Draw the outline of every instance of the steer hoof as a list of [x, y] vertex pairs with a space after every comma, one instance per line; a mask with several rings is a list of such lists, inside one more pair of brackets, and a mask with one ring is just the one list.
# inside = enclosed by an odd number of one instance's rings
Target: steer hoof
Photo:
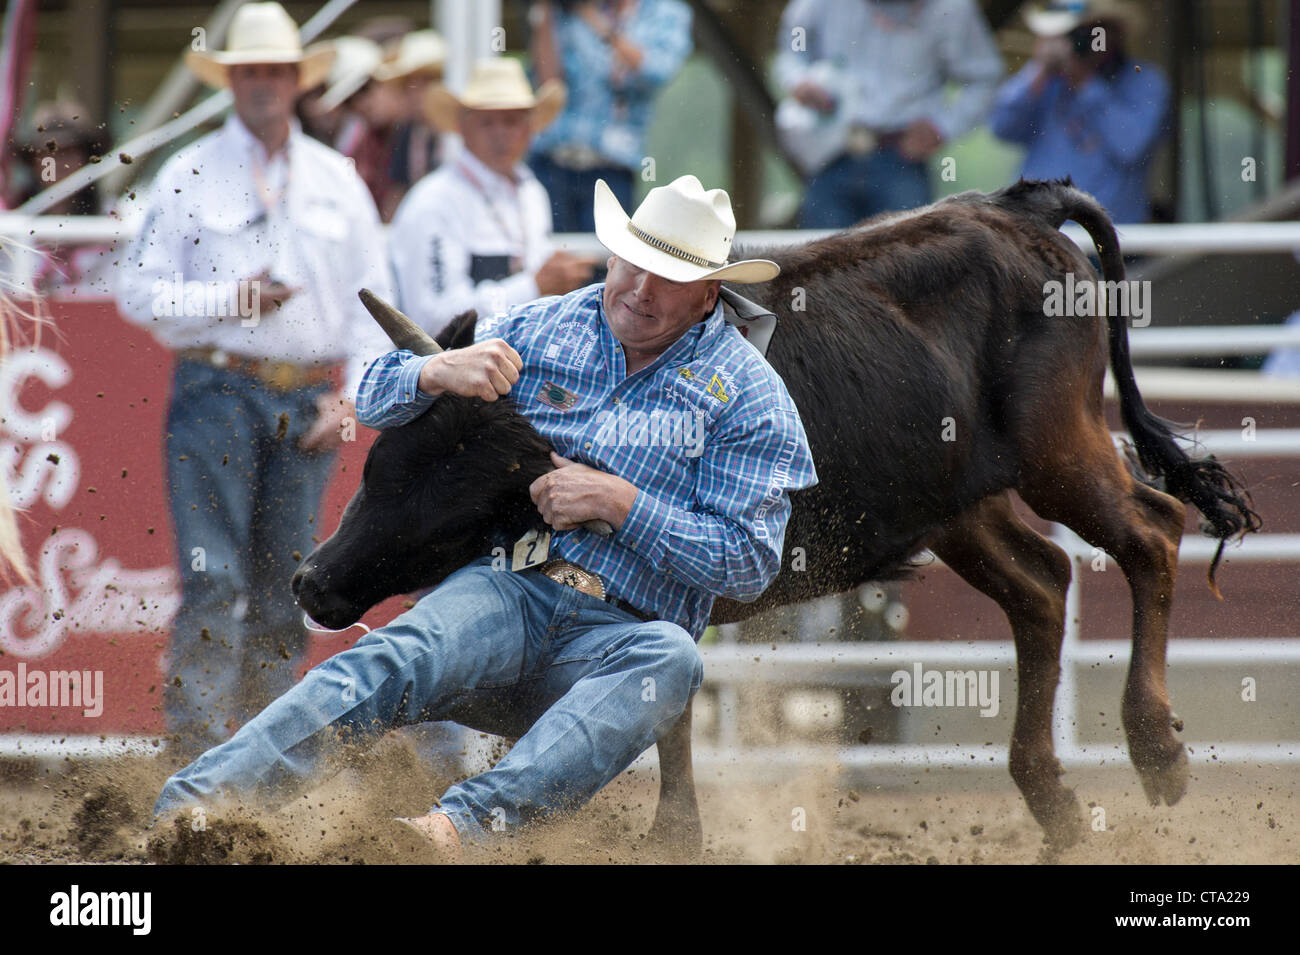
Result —
[[1047, 803], [1038, 807], [1031, 806], [1031, 811], [1044, 830], [1046, 839], [1050, 848], [1057, 851], [1072, 847], [1082, 839], [1086, 828], [1081, 804], [1073, 789], [1060, 788]]
[[1184, 746], [1180, 742], [1161, 766], [1144, 765], [1138, 768], [1139, 777], [1146, 795], [1152, 805], [1158, 805], [1163, 801], [1166, 805], [1174, 806], [1185, 793], [1189, 777], [1189, 764]]
[[696, 861], [701, 858], [703, 842], [702, 829], [698, 814], [671, 814], [659, 812], [647, 835], [647, 842], [653, 847], [669, 856], [673, 861], [686, 862]]

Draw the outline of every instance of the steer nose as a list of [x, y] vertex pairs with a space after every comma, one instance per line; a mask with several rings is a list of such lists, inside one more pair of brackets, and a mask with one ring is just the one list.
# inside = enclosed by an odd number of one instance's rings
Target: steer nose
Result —
[[324, 582], [313, 566], [305, 565], [295, 572], [291, 581], [291, 588], [298, 604], [314, 622], [327, 629], [343, 629], [356, 622], [366, 607], [359, 608], [346, 599], [331, 592], [328, 586], [328, 575]]

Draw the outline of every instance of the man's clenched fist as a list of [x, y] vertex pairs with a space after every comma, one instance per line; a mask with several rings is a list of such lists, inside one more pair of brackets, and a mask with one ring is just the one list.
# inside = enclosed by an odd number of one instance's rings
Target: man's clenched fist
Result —
[[518, 381], [523, 362], [517, 352], [503, 339], [491, 339], [463, 348], [441, 352], [431, 357], [421, 369], [418, 381], [418, 389], [429, 396], [436, 396], [445, 392], [492, 401], [510, 392], [511, 387]]

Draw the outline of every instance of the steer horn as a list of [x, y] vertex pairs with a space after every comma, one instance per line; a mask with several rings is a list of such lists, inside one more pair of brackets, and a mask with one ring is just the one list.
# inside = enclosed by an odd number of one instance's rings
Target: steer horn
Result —
[[370, 290], [363, 288], [358, 294], [362, 303], [398, 349], [407, 349], [420, 356], [436, 354], [443, 350], [434, 339], [421, 329], [408, 317], [391, 305], [373, 294]]

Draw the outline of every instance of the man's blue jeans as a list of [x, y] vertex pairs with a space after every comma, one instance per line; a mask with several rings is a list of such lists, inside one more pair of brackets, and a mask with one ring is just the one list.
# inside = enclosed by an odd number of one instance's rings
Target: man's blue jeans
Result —
[[449, 719], [486, 732], [521, 738], [493, 769], [451, 787], [435, 809], [448, 814], [464, 841], [473, 843], [550, 815], [579, 808], [672, 727], [701, 683], [703, 666], [695, 642], [683, 628], [665, 621], [644, 622], [605, 602], [532, 571], [493, 570], [491, 558], [483, 558], [453, 574], [408, 611], [315, 668], [227, 742], [205, 754], [166, 782], [154, 815], [226, 797], [258, 797], [273, 804], [291, 798], [323, 766], [337, 736], [358, 743], [409, 723]]
[[[167, 731], [179, 737], [180, 751], [192, 755], [229, 738], [229, 728], [253, 716], [292, 685], [307, 640], [289, 582], [298, 566], [293, 554], [308, 555], [321, 524], [312, 522], [336, 456], [333, 452], [303, 451], [296, 443], [317, 418], [315, 399], [329, 389], [328, 382], [294, 392], [276, 392], [249, 375], [181, 359], [174, 368], [165, 444], [169, 497], [182, 582], [182, 603], [172, 624], [163, 702]], [[281, 415], [287, 416], [282, 434]]]
[[799, 227], [810, 229], [843, 229], [882, 212], [907, 210], [927, 203], [931, 200], [927, 163], [907, 161], [894, 146], [883, 146], [863, 156], [842, 155], [809, 181], [799, 219]]

